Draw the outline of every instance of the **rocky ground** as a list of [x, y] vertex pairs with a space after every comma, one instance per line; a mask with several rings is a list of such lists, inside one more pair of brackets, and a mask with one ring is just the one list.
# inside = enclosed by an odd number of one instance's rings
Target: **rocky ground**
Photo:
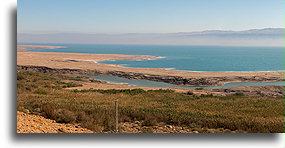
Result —
[[[17, 133], [95, 133], [95, 132], [79, 126], [80, 125], [67, 124], [63, 124], [57, 123], [53, 120], [47, 119], [43, 117], [24, 113], [22, 112], [17, 112]], [[226, 129], [221, 128], [217, 129], [201, 128], [193, 128], [177, 126], [167, 124], [163, 123], [159, 123], [155, 125], [151, 126], [146, 126], [143, 122], [139, 121], [134, 121], [136, 122], [125, 122], [120, 124], [119, 127], [119, 133], [235, 133], [239, 132], [240, 133], [244, 131], [233, 131]], [[114, 131], [110, 131], [106, 133], [117, 133]]]
[[220, 92], [220, 95], [228, 96], [233, 95], [245, 96], [256, 97], [274, 97], [272, 98], [283, 97], [284, 95], [284, 87], [282, 86], [238, 86], [240, 87], [225, 88], [215, 89], [211, 89], [212, 92]]
[[47, 119], [43, 117], [39, 116], [32, 115], [21, 112], [17, 112], [17, 133], [94, 133], [94, 132], [85, 128], [83, 128], [77, 125], [67, 124], [61, 124], [57, 123], [53, 120]]
[[137, 121], [133, 122], [127, 122], [121, 123], [119, 127], [120, 127], [119, 132], [122, 133], [238, 133], [243, 133], [243, 131], [233, 131], [226, 129], [221, 128], [217, 129], [201, 128], [193, 128], [177, 126], [167, 124], [163, 123], [158, 123], [157, 125], [151, 126], [145, 126], [143, 122]]

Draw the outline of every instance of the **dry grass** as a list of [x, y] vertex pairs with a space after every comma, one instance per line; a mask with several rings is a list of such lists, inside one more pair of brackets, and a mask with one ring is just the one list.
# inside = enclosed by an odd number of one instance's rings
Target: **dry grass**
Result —
[[[159, 122], [163, 122], [168, 124], [188, 126], [192, 128], [221, 128], [239, 131], [254, 132], [283, 132], [284, 126], [284, 113], [283, 98], [251, 98], [244, 96], [220, 97], [214, 97], [210, 95], [198, 97], [191, 93], [184, 94], [180, 93], [175, 93], [169, 90], [144, 91], [139, 89], [131, 90], [92, 90], [75, 91], [63, 89], [67, 84], [61, 80], [67, 79], [71, 80], [75, 78], [58, 75], [45, 74], [20, 70], [17, 78], [18, 98], [18, 110], [28, 109], [31, 112], [56, 120], [57, 122], [70, 123], [76, 122], [89, 129], [99, 132], [114, 130], [115, 120], [115, 107], [114, 100], [119, 99], [119, 112], [120, 122], [142, 120], [144, 125], [149, 126], [155, 125]], [[74, 80], [70, 87], [79, 85], [80, 80]]]

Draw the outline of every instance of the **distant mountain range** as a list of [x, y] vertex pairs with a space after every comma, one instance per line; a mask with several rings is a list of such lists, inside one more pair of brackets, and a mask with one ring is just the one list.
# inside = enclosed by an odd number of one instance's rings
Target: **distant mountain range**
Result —
[[93, 34], [71, 33], [42, 34], [36, 34], [18, 33], [17, 38], [18, 43], [71, 43], [106, 44], [139, 44], [162, 45], [205, 45], [228, 46], [283, 46], [283, 28], [267, 28], [263, 29], [254, 29], [242, 31], [234, 31], [214, 30], [210, 30], [198, 32], [189, 32], [167, 33], [135, 33], [113, 34]]
[[283, 36], [283, 29], [281, 28], [267, 28], [263, 29], [254, 29], [242, 31], [233, 31], [215, 30], [210, 30], [198, 32], [193, 32], [177, 33], [175, 34], [179, 34], [190, 35], [190, 36], [195, 35], [195, 36], [200, 35], [221, 36], [225, 35], [232, 36], [238, 36], [242, 35], [247, 36], [261, 36], [259, 35], [266, 36]]

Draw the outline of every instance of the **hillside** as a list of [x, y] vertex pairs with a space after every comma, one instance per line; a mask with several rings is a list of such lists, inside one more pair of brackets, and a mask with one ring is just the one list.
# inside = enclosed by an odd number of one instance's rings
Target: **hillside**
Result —
[[[251, 97], [238, 93], [228, 96], [214, 96], [210, 94], [198, 96], [195, 92], [179, 93], [166, 89], [154, 90], [132, 89], [109, 89], [105, 90], [99, 89], [83, 89], [79, 90], [75, 89], [71, 90], [69, 88], [80, 86], [85, 79], [53, 74], [46, 74], [37, 72], [22, 70], [18, 70], [17, 77], [17, 110], [41, 116], [54, 120], [49, 122], [52, 126], [56, 122], [65, 125], [74, 124], [100, 133], [115, 132], [115, 100], [119, 100], [119, 128], [119, 132], [190, 132], [200, 132], [204, 133], [211, 132], [243, 132], [272, 133], [283, 132], [284, 128], [284, 110], [282, 97]], [[42, 124], [35, 126], [33, 120], [26, 120], [24, 125], [30, 127], [41, 127]], [[62, 130], [56, 125], [52, 132], [70, 132]], [[39, 133], [42, 129], [33, 131]], [[98, 80], [91, 83], [97, 84]]]
[[69, 124], [63, 124], [57, 123], [53, 120], [47, 119], [43, 117], [39, 116], [32, 115], [21, 112], [17, 112], [17, 133], [94, 133], [94, 132], [85, 128], [80, 127], [80, 126]]

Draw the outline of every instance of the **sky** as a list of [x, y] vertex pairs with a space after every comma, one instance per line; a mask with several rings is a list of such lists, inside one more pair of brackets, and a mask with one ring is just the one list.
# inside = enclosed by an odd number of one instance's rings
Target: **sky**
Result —
[[283, 28], [283, 20], [284, 0], [192, 0], [18, 0], [17, 9], [17, 32], [20, 33], [163, 33], [186, 32], [209, 30], [233, 30], [238, 31], [242, 30], [268, 28]]

